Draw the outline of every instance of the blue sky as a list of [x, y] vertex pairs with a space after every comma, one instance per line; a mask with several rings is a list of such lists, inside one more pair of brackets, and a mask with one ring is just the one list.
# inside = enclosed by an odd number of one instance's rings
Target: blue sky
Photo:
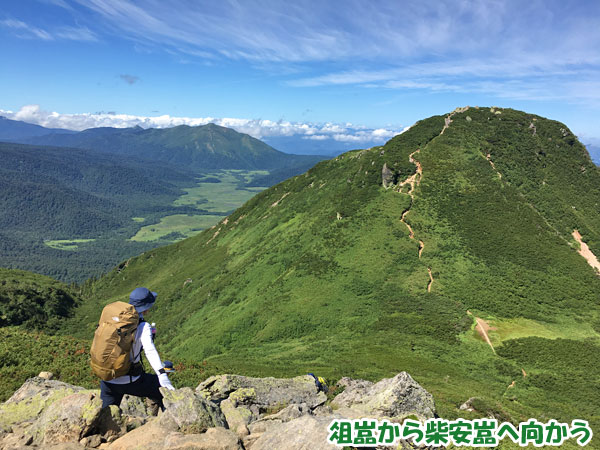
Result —
[[168, 126], [183, 123], [199, 124], [213, 121], [263, 138], [296, 135], [313, 142], [330, 138], [353, 147], [385, 140], [421, 118], [449, 112], [458, 106], [469, 105], [512, 107], [565, 122], [584, 142], [600, 143], [600, 1], [497, 1], [493, 0], [417, 1], [322, 1], [221, 0], [217, 2], [182, 0], [4, 0], [0, 14], [0, 114], [44, 125], [78, 129], [102, 125]]

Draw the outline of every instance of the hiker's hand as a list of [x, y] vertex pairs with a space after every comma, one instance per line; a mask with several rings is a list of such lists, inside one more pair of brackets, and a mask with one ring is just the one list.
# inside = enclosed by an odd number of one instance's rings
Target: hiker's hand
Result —
[[170, 381], [167, 374], [165, 373], [159, 375], [159, 382], [162, 388], [163, 387], [164, 387], [170, 390], [175, 390]]

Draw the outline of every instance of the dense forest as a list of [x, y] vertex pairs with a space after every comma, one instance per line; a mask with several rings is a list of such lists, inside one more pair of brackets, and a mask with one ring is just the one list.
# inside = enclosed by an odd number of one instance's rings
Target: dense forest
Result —
[[[173, 205], [174, 200], [184, 193], [180, 187], [194, 185], [198, 172], [165, 164], [79, 149], [45, 147], [0, 142], [0, 192], [0, 266], [12, 268], [24, 268], [65, 280], [82, 281], [93, 275], [101, 275], [124, 259], [170, 241], [165, 238], [152, 243], [132, 242], [125, 239], [139, 230], [140, 224], [132, 221], [132, 217], [145, 217], [150, 223], [168, 214], [203, 214], [195, 207]], [[56, 240], [84, 239], [76, 251], [65, 251], [48, 247], [44, 242], [49, 239]]]

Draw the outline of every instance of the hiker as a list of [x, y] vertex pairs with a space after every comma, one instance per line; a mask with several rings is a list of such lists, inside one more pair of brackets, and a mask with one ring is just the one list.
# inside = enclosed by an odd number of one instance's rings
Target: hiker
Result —
[[[157, 294], [143, 287], [138, 287], [130, 293], [129, 305], [123, 302], [116, 302], [105, 307], [92, 346], [92, 367], [95, 373], [103, 379], [100, 381], [102, 406], [119, 405], [125, 394], [148, 398], [156, 405], [154, 413], [164, 409], [159, 386], [174, 390], [154, 345], [151, 325], [143, 320], [143, 313], [152, 307], [156, 300]], [[141, 360], [141, 350], [143, 349], [147, 359], [156, 374], [145, 373]], [[130, 348], [128, 357], [120, 350]], [[118, 353], [122, 354], [119, 359], [112, 356]]]

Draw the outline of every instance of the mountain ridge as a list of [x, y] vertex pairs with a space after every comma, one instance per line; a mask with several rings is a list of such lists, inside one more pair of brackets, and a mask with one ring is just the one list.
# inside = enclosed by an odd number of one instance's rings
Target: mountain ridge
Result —
[[110, 127], [92, 128], [73, 134], [51, 134], [21, 139], [21, 143], [44, 145], [74, 147], [163, 161], [196, 169], [278, 169], [298, 165], [313, 164], [324, 158], [319, 156], [293, 155], [281, 152], [263, 142], [246, 134], [240, 133], [232, 129], [210, 123], [206, 125], [196, 126], [181, 125], [165, 129], [152, 128], [144, 129], [138, 126], [131, 128], [114, 128]]
[[0, 116], [0, 141], [9, 141], [29, 138], [30, 137], [44, 135], [50, 133], [56, 133], [71, 134], [76, 132], [71, 130], [56, 128], [48, 128], [38, 125], [22, 121], [11, 120], [4, 116]]

